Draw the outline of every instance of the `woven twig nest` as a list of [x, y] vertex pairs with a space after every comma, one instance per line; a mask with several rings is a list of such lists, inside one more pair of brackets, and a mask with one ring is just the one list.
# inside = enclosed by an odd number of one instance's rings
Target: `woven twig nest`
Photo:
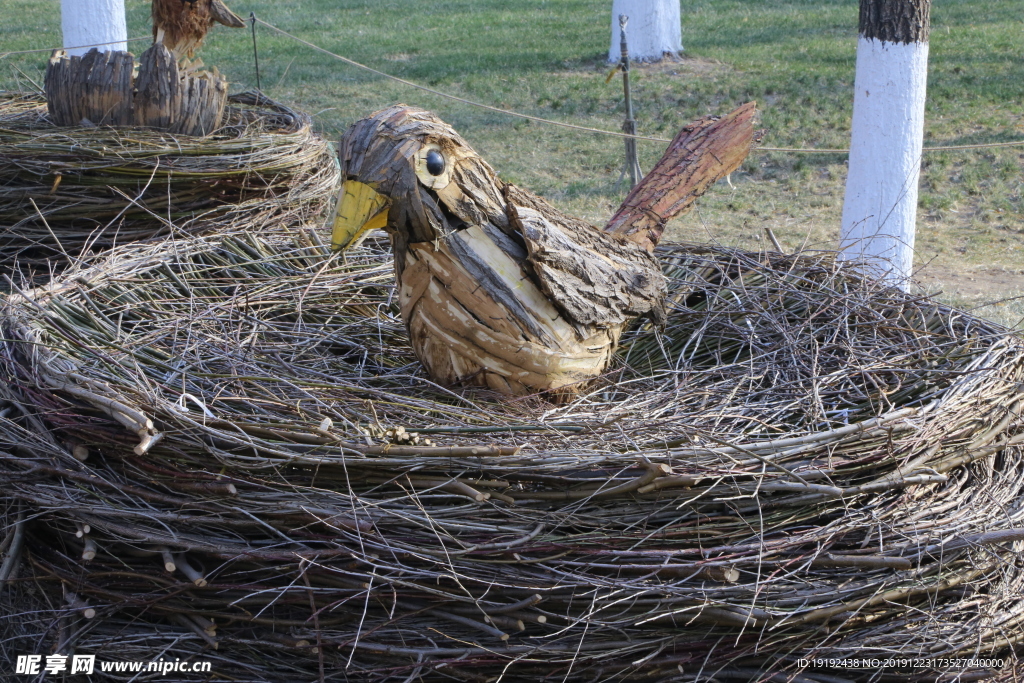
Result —
[[[675, 245], [660, 249], [671, 293], [668, 326], [627, 331], [612, 371], [568, 405], [501, 397], [482, 389], [433, 385], [412, 357], [399, 316], [389, 254], [372, 243], [340, 257], [314, 239], [228, 235], [118, 248], [106, 261], [8, 301], [3, 317], [4, 419], [0, 420], [1, 505], [29, 520], [22, 582], [2, 596], [0, 648], [19, 654], [42, 642], [116, 660], [207, 659], [241, 681], [569, 680], [933, 680], [941, 673], [1011, 676], [1018, 669], [1012, 647], [1023, 636], [1024, 458], [1020, 428], [1024, 343], [1003, 329], [937, 303], [866, 283], [828, 255], [783, 255]], [[844, 669], [808, 667], [800, 658], [887, 658], [895, 654], [917, 661]], [[57, 634], [53, 618], [79, 614], [86, 604], [96, 617]]]
[[51, 124], [42, 95], [0, 93], [0, 262], [5, 273], [17, 269], [34, 274], [37, 282], [54, 270], [116, 245], [171, 233], [200, 233], [226, 229], [244, 215], [250, 227], [266, 228], [316, 221], [333, 200], [340, 175], [331, 145], [312, 131], [309, 117], [252, 92], [231, 97], [224, 126], [209, 137], [195, 137], [142, 128], [83, 127], [63, 128]]

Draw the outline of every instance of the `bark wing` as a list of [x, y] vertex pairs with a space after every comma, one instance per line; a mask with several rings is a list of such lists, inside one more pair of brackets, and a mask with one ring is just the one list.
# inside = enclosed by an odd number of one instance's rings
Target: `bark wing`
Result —
[[578, 223], [553, 220], [534, 208], [510, 205], [527, 246], [529, 263], [542, 290], [566, 316], [578, 324], [602, 327], [621, 325], [633, 317], [651, 312], [657, 321], [664, 317], [665, 279], [655, 257], [636, 245]]

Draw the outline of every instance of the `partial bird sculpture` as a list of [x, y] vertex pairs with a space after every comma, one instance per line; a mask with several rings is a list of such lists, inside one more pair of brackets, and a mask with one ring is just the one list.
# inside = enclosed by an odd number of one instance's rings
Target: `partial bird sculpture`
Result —
[[754, 141], [752, 102], [722, 118], [707, 117], [684, 129], [643, 183], [635, 187], [604, 231], [563, 213], [532, 193], [500, 180], [492, 169], [452, 128], [429, 112], [404, 105], [391, 106], [355, 123], [342, 138], [340, 152], [344, 181], [337, 207], [332, 243], [337, 250], [355, 245], [371, 228], [385, 228], [394, 252], [400, 309], [415, 353], [434, 380], [445, 385], [481, 385], [510, 396], [546, 392], [558, 401], [573, 396], [607, 368], [625, 326], [639, 315], [663, 319], [666, 284], [654, 250], [668, 219], [689, 207], [708, 186], [740, 165]]
[[195, 56], [195, 52], [202, 44], [207, 33], [215, 22], [230, 27], [241, 28], [245, 25], [242, 19], [235, 14], [220, 0], [153, 0], [151, 8], [154, 42], [165, 45], [179, 62], [186, 58], [190, 59]]

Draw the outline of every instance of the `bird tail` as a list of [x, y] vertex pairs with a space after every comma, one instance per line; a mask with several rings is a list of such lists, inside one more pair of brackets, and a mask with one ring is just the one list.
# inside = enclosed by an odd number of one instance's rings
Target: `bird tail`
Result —
[[697, 199], [716, 182], [738, 168], [760, 137], [752, 125], [757, 110], [754, 102], [748, 102], [723, 117], [707, 116], [684, 127], [672, 142], [662, 158], [647, 176], [632, 189], [604, 230], [624, 237], [653, 251], [661, 237], [669, 220], [691, 209]]

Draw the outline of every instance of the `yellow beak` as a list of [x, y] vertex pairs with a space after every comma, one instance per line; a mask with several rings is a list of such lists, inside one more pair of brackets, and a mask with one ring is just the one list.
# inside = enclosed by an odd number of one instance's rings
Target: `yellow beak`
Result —
[[352, 180], [345, 180], [342, 185], [338, 200], [332, 235], [332, 249], [343, 250], [357, 245], [370, 230], [386, 227], [390, 200], [377, 192], [369, 185]]

